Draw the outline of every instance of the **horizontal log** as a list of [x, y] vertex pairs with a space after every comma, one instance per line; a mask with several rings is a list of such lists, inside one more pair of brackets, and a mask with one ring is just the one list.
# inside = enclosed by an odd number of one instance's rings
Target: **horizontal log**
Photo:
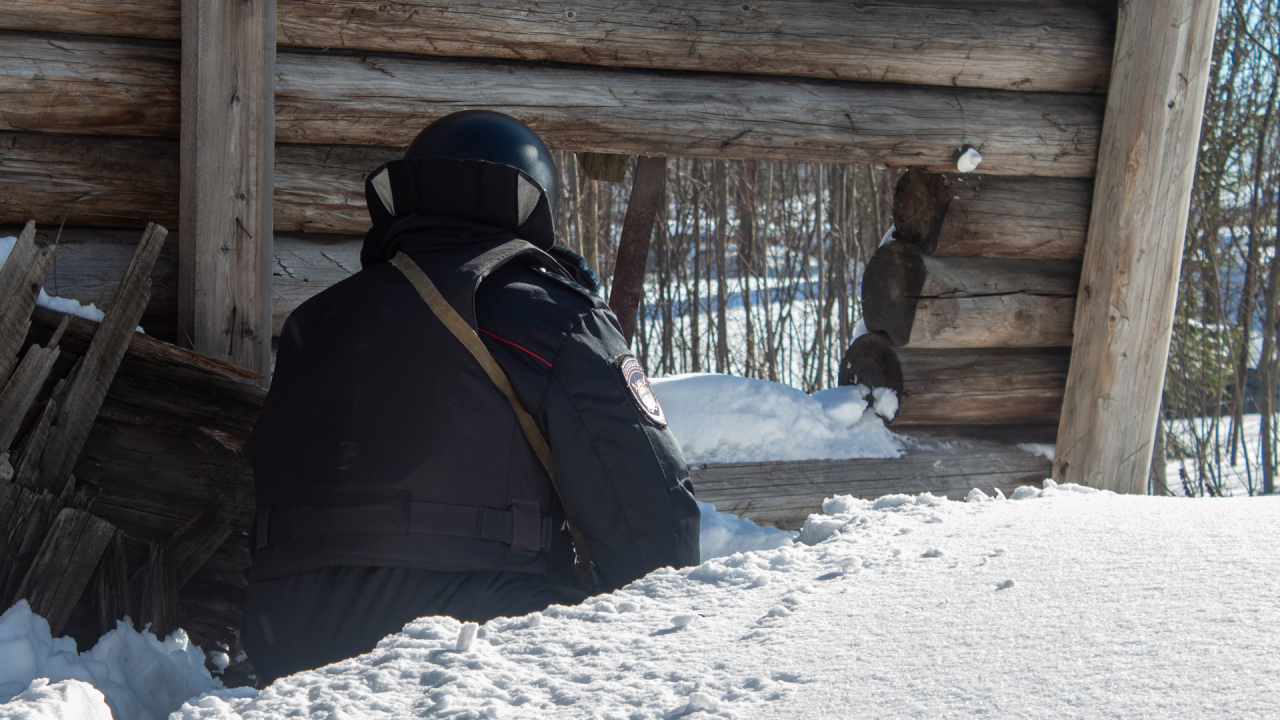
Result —
[[[276, 59], [276, 140], [284, 142], [405, 147], [430, 120], [457, 110], [480, 107], [506, 112], [529, 123], [551, 147], [569, 150], [694, 157], [873, 163], [946, 171], [961, 137], [983, 152], [985, 173], [1085, 178], [1092, 175], [1102, 114], [1101, 96], [810, 80], [722, 73], [685, 73], [374, 55], [351, 56], [325, 52], [280, 51]], [[176, 48], [168, 47], [142, 55], [116, 40], [69, 38], [52, 42], [44, 36], [18, 34], [5, 38], [9, 54], [0, 55], [0, 129], [177, 137], [176, 82], [160, 90], [154, 78], [176, 78]], [[40, 54], [39, 71], [22, 58], [30, 53]], [[64, 99], [74, 89], [76, 103]]]
[[877, 249], [865, 271], [862, 292], [863, 318], [869, 330], [885, 333], [894, 347], [941, 348], [1069, 347], [1080, 266], [1077, 261], [985, 258], [943, 258], [927, 256], [915, 245], [893, 241]]
[[[178, 142], [164, 139], [116, 138], [0, 132], [0, 227], [36, 220], [39, 240], [51, 242], [62, 227], [142, 228], [150, 221], [177, 226]], [[370, 225], [364, 198], [364, 177], [379, 165], [401, 156], [404, 150], [374, 147], [280, 145], [276, 149], [273, 223], [276, 232], [307, 232], [364, 234]], [[176, 303], [176, 287], [153, 286], [153, 299]], [[157, 263], [161, 269], [176, 261], [176, 244], [169, 242]], [[85, 242], [123, 244], [136, 242], [105, 232]], [[1, 231], [15, 236], [19, 227]]]
[[[290, 46], [658, 69], [740, 72], [822, 78], [1056, 92], [1106, 92], [1116, 21], [1115, 2], [1062, 2], [1049, 5], [1009, 1], [978, 4], [960, 1], [827, 3], [821, 2], [684, 3], [665, 6], [602, 0], [575, 3], [570, 11], [558, 3], [524, 3], [517, 12], [507, 7], [406, 0], [392, 4], [362, 0], [316, 3], [303, 0], [278, 0], [278, 46]], [[177, 40], [180, 35], [179, 0], [8, 0], [2, 22], [3, 28]]]
[[899, 181], [894, 192], [893, 217], [897, 240], [917, 245], [930, 255], [945, 256], [1080, 259], [1083, 255], [1092, 197], [1092, 182], [1080, 179], [941, 174], [907, 171]]
[[799, 529], [810, 514], [821, 513], [823, 499], [843, 494], [869, 499], [895, 493], [916, 494], [926, 492], [961, 500], [975, 486], [990, 494], [997, 488], [1008, 495], [1020, 484], [1039, 484], [1050, 473], [1051, 461], [1005, 444], [947, 436], [924, 435], [913, 438], [909, 452], [897, 459], [866, 459], [710, 465], [690, 467], [690, 474], [699, 499], [714, 504], [717, 510], [749, 518], [758, 523], [789, 529]]
[[[278, 336], [287, 316], [304, 301], [360, 269], [359, 255], [363, 236], [282, 233], [276, 235], [274, 244], [273, 289], [273, 336]], [[105, 307], [111, 303], [121, 278], [133, 254], [133, 246], [120, 242], [138, 239], [134, 231], [91, 228], [70, 228], [61, 230], [58, 262], [44, 280], [47, 293]], [[141, 324], [149, 335], [168, 341], [175, 341], [176, 326], [177, 240], [175, 232], [168, 239], [151, 277], [152, 297]], [[59, 228], [38, 231], [38, 238], [47, 233], [49, 243], [59, 234]], [[0, 225], [0, 238], [12, 228]]]
[[178, 141], [131, 138], [115, 138], [0, 132], [0, 224], [13, 224], [34, 220], [42, 230], [66, 225], [142, 228], [149, 222], [178, 227]]
[[551, 147], [569, 150], [712, 158], [753, 158], [802, 161], [857, 162], [948, 170], [959, 137], [965, 136], [982, 151], [988, 174], [1091, 177], [1101, 115], [1097, 96], [800, 80], [727, 74], [679, 73], [378, 56], [353, 57], [284, 51], [277, 56], [277, 139], [284, 142], [406, 146], [430, 119], [458, 110], [482, 106], [524, 119]]
[[176, 136], [180, 115], [179, 51], [176, 44], [103, 37], [86, 38], [9, 32], [0, 32], [0, 104], [5, 108], [0, 117], [0, 130], [107, 135]]
[[908, 347], [895, 349], [882, 333], [869, 333], [854, 341], [844, 355], [840, 366], [839, 381], [841, 385], [863, 384], [872, 387], [889, 387], [898, 393], [899, 410], [892, 421], [893, 426], [954, 424], [1055, 424], [1060, 417], [1070, 353], [1068, 348], [988, 350], [921, 350]]

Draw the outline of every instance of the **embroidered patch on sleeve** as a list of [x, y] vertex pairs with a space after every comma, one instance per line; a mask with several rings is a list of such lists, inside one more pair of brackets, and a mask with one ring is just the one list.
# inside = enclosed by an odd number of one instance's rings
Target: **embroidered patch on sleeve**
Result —
[[642, 366], [634, 356], [624, 355], [617, 362], [623, 378], [636, 405], [650, 421], [662, 428], [667, 427], [667, 420]]

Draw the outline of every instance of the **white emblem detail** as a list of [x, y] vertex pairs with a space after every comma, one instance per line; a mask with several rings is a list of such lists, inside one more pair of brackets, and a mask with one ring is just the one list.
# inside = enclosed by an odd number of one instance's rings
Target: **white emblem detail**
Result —
[[542, 194], [541, 190], [522, 175], [518, 175], [517, 190], [518, 212], [518, 224], [523, 224], [535, 209]]
[[380, 200], [389, 213], [394, 216], [396, 213], [394, 205], [392, 189], [391, 189], [388, 170], [384, 168], [378, 175], [373, 178], [371, 182]]
[[644, 413], [646, 417], [660, 427], [666, 427], [668, 422], [643, 368], [635, 357], [625, 356], [621, 359], [620, 368], [624, 379], [638, 408]]

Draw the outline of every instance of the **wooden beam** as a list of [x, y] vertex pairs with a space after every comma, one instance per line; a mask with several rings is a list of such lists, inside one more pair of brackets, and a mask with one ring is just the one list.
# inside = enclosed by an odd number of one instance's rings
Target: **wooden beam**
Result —
[[[350, 56], [290, 50], [277, 57], [275, 138], [282, 142], [406, 147], [426, 122], [457, 110], [485, 106], [517, 117], [531, 125], [550, 147], [570, 150], [687, 157], [876, 163], [946, 172], [963, 137], [982, 151], [985, 174], [1087, 177], [1092, 176], [1102, 111], [1101, 96], [839, 81], [721, 73], [671, 72], [379, 55]], [[59, 56], [41, 64], [41, 72], [58, 80], [45, 86], [27, 63], [0, 61], [0, 131], [30, 128], [38, 117], [44, 127], [79, 133], [176, 136], [179, 128], [148, 118], [156, 104], [158, 117], [173, 117], [150, 77], [174, 74], [174, 62], [154, 55], [138, 56], [119, 44], [96, 39], [67, 39], [57, 42]], [[211, 81], [201, 85], [226, 113], [231, 87], [215, 92]], [[112, 73], [134, 75], [129, 83], [98, 80], [103, 64], [113, 64]], [[241, 82], [239, 112], [249, 103], [250, 86]], [[74, 87], [79, 102], [68, 103], [62, 87]], [[93, 64], [77, 61], [81, 54], [93, 58]], [[43, 37], [26, 43], [44, 48]]]
[[1077, 259], [1083, 257], [1093, 183], [1082, 179], [988, 176], [926, 173], [909, 169], [895, 187], [892, 214], [897, 240], [918, 245], [927, 253], [938, 256]]
[[136, 138], [116, 138], [0, 132], [0, 223], [13, 224], [35, 219], [36, 225], [122, 227], [142, 229], [149, 221], [176, 228], [178, 217], [178, 142]]
[[385, 56], [349, 57], [291, 52], [278, 56], [277, 139], [288, 142], [406, 146], [425, 122], [456, 110], [483, 106], [516, 116], [530, 125], [550, 147], [570, 150], [727, 159], [737, 158], [876, 163], [946, 170], [962, 136], [981, 148], [987, 173], [1079, 177], [1092, 175], [1100, 107], [1096, 96], [852, 83], [709, 73], [660, 74], [655, 72]]
[[1121, 4], [1115, 58], [1074, 327], [1075, 337], [1054, 466], [1054, 479], [1130, 493], [1145, 493], [1161, 397], [1178, 288], [1179, 273], [1218, 6], [1217, 0], [1131, 0]]
[[6, 109], [0, 122], [0, 130], [106, 135], [128, 135], [177, 137], [179, 124], [179, 48], [174, 44], [105, 37], [69, 38], [44, 34], [8, 33], [0, 44], [0, 101]]
[[877, 249], [865, 271], [862, 292], [863, 318], [869, 330], [885, 333], [894, 346], [922, 348], [996, 348], [1069, 346], [1079, 267], [1076, 261], [987, 258], [940, 258], [927, 255], [914, 245], [893, 241]]
[[120, 284], [117, 301], [107, 311], [84, 357], [81, 371], [68, 384], [66, 395], [59, 403], [60, 409], [41, 458], [39, 485], [50, 490], [60, 487], [68, 481], [117, 369], [125, 353], [147, 303], [151, 268], [167, 234], [163, 227], [151, 225], [136, 249], [134, 259]]
[[[450, 4], [425, 0], [405, 0], [394, 3], [353, 0], [320, 3], [286, 0], [279, 3], [279, 45], [657, 69], [736, 72], [852, 80], [1054, 92], [1105, 92], [1114, 38], [1115, 3], [1103, 2], [1026, 3], [1015, 0], [979, 3], [949, 0], [840, 3], [766, 0], [746, 4], [697, 2], [663, 5], [591, 0], [571, 6], [533, 1], [517, 8], [488, 4]], [[179, 0], [8, 0], [1, 25], [13, 29], [169, 39], [179, 39]]]
[[842, 493], [868, 499], [895, 493], [933, 493], [960, 500], [975, 486], [990, 495], [997, 488], [1007, 494], [1021, 484], [1038, 484], [1049, 474], [1050, 461], [1002, 443], [943, 435], [917, 435], [918, 446], [895, 459], [867, 459], [706, 465], [690, 467], [690, 475], [699, 499], [714, 504], [720, 511], [748, 517], [755, 522], [787, 529], [799, 529], [809, 514], [820, 513], [823, 500]]
[[911, 425], [937, 425], [1056, 424], [1060, 414], [1070, 354], [1069, 348], [946, 350], [923, 350], [893, 347], [881, 333], [870, 333], [855, 340], [841, 359], [839, 385], [861, 384], [871, 387], [889, 387], [898, 393], [898, 411], [891, 422], [895, 427]]
[[[178, 222], [178, 143], [171, 140], [0, 132], [0, 224], [13, 225], [35, 219], [41, 238], [51, 243], [65, 222], [66, 226], [144, 228], [149, 221], [176, 227]], [[273, 205], [274, 231], [364, 234], [370, 225], [363, 192], [364, 177], [377, 166], [403, 155], [403, 148], [278, 144], [276, 148]]]
[[275, 0], [225, 3], [217, 0], [182, 0], [182, 94], [180, 213], [179, 323], [182, 339], [198, 352], [227, 360], [266, 376], [270, 361], [270, 301], [274, 144]]
[[609, 299], [610, 308], [618, 318], [625, 339], [629, 345], [635, 332], [637, 310], [642, 299], [644, 278], [655, 217], [663, 199], [667, 169], [667, 157], [640, 157], [634, 174], [632, 189], [620, 237], [614, 276]]

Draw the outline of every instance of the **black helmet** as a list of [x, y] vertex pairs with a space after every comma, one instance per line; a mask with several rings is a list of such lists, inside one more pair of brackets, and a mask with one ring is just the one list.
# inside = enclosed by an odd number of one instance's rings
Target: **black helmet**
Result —
[[553, 211], [558, 198], [558, 173], [549, 151], [535, 132], [522, 122], [505, 114], [488, 110], [468, 110], [450, 114], [433, 122], [421, 132], [410, 145], [405, 154], [405, 159], [422, 158], [441, 158], [461, 160], [481, 160], [513, 167], [522, 171], [540, 185]]

